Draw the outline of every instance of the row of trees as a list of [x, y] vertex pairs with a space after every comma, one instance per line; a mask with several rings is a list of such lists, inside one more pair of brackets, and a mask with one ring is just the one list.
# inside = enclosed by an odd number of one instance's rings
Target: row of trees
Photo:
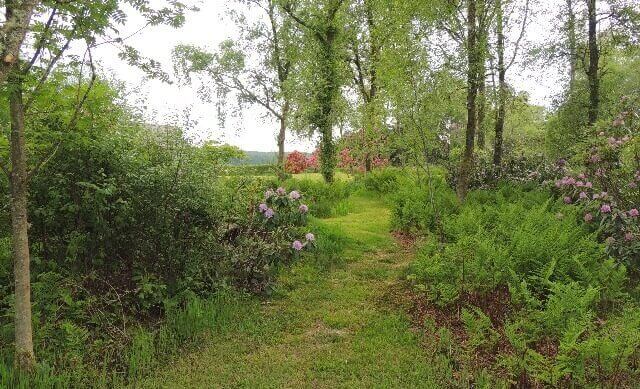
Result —
[[[466, 120], [464, 152], [459, 171], [458, 194], [464, 199], [476, 148], [485, 149], [487, 141], [488, 126], [493, 125], [493, 164], [498, 172], [503, 160], [505, 127], [510, 99], [514, 94], [507, 81], [507, 73], [527, 53], [546, 65], [553, 59], [568, 67], [570, 91], [582, 77], [588, 79], [589, 99], [587, 125], [597, 122], [600, 100], [600, 79], [603, 73], [601, 55], [603, 45], [614, 46], [620, 43], [620, 36], [632, 37], [637, 30], [637, 5], [625, 0], [564, 0], [562, 6], [547, 11], [540, 0], [442, 0], [413, 4], [401, 1], [359, 0], [314, 0], [293, 2], [286, 0], [237, 0], [229, 13], [241, 31], [237, 40], [227, 40], [213, 53], [191, 46], [181, 46], [175, 50], [177, 69], [189, 80], [194, 74], [212, 87], [203, 89], [210, 95], [214, 93], [222, 105], [231, 94], [237, 98], [239, 111], [247, 104], [255, 104], [264, 108], [266, 116], [279, 122], [278, 141], [280, 165], [284, 162], [284, 143], [287, 132], [319, 133], [323, 176], [330, 182], [335, 162], [333, 134], [337, 127], [361, 131], [363, 142], [383, 138], [390, 129], [422, 133], [426, 112], [416, 105], [425, 103], [425, 91], [441, 88], [441, 79], [448, 77], [457, 84], [466, 83], [466, 113], [462, 119], [459, 111], [443, 115], [452, 120]], [[561, 27], [555, 40], [537, 47], [526, 40], [534, 12], [557, 12]], [[263, 17], [251, 18], [252, 10], [260, 10]], [[450, 86], [449, 94], [451, 99], [460, 97]], [[365, 151], [365, 166], [370, 167], [370, 159]], [[427, 132], [439, 132], [436, 123]]]

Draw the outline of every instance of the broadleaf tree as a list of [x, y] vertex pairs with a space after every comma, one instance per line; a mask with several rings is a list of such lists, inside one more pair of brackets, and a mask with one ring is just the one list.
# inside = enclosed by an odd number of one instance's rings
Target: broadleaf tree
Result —
[[[4, 0], [0, 4], [5, 9], [5, 17], [0, 28], [2, 59], [0, 66], [0, 87], [2, 91], [3, 103], [8, 105], [10, 115], [9, 150], [0, 152], [0, 165], [9, 178], [11, 210], [12, 249], [15, 280], [15, 364], [21, 371], [33, 370], [36, 361], [32, 337], [31, 292], [28, 206], [29, 192], [29, 180], [58, 148], [53, 144], [44, 157], [31, 166], [25, 139], [28, 130], [25, 126], [25, 115], [29, 113], [33, 100], [58, 67], [75, 67], [79, 72], [78, 78], [89, 73], [90, 81], [78, 83], [86, 86], [78, 90], [78, 97], [73, 113], [64, 125], [68, 131], [72, 131], [96, 77], [93, 51], [103, 44], [109, 43], [121, 47], [121, 57], [134, 65], [138, 65], [150, 76], [158, 76], [163, 74], [158, 63], [143, 57], [133, 48], [127, 46], [117, 27], [126, 23], [126, 11], [135, 10], [144, 17], [148, 25], [165, 24], [180, 26], [184, 21], [184, 12], [190, 7], [178, 1], [168, 1], [164, 7], [154, 8], [147, 0], [109, 0], [101, 2], [67, 2], [51, 0]], [[80, 60], [71, 61], [70, 48], [74, 43], [86, 46]]]
[[[284, 166], [286, 134], [290, 126], [290, 118], [293, 107], [289, 91], [291, 82], [291, 75], [295, 70], [298, 53], [299, 38], [291, 20], [284, 15], [276, 0], [236, 0], [232, 5], [228, 14], [238, 30], [238, 38], [224, 40], [214, 52], [190, 45], [180, 45], [174, 49], [174, 64], [176, 72], [185, 82], [193, 82], [196, 76], [201, 84], [200, 93], [205, 100], [215, 100], [221, 122], [225, 122], [227, 109], [238, 116], [248, 106], [259, 106], [268, 118], [278, 122], [277, 140], [278, 148], [278, 165]], [[231, 95], [236, 100], [235, 106], [231, 106], [228, 101]]]

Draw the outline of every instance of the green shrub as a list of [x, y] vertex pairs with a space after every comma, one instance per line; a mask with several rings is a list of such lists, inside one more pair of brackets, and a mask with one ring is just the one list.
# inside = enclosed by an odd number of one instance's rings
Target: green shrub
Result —
[[449, 216], [457, 212], [459, 204], [455, 194], [441, 177], [435, 175], [430, 181], [424, 182], [416, 178], [406, 179], [402, 186], [390, 197], [392, 212], [392, 229], [415, 233], [440, 230], [442, 221]]
[[322, 181], [307, 179], [298, 179], [294, 178], [284, 181], [283, 186], [290, 190], [296, 190], [304, 194], [304, 198], [312, 207], [314, 216], [324, 218], [335, 216], [348, 211], [349, 204], [347, 200], [352, 193], [356, 190], [357, 184], [349, 181], [336, 180], [335, 182], [328, 184]]
[[[470, 350], [491, 350], [502, 336], [513, 351], [500, 354], [494, 368], [509, 371], [510, 378], [520, 380], [525, 374], [531, 382], [560, 387], [569, 382], [581, 386], [623, 386], [639, 377], [637, 372], [640, 310], [627, 291], [628, 279], [625, 268], [607, 256], [604, 246], [597, 241], [597, 237], [579, 222], [580, 216], [576, 211], [556, 203], [544, 191], [526, 191], [513, 186], [505, 186], [496, 191], [472, 191], [458, 214], [453, 214], [443, 222], [445, 242], [432, 241], [420, 249], [410, 271], [409, 280], [433, 303], [445, 310], [461, 309], [461, 319], [467, 335], [466, 343]], [[480, 299], [491, 305], [492, 292], [508, 289], [509, 305], [502, 332], [497, 330], [487, 316], [490, 312]], [[551, 355], [545, 345], [558, 351]]]

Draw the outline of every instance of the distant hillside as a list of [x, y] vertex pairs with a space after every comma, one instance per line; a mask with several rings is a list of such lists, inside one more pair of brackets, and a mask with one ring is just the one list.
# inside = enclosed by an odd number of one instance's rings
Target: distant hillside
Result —
[[244, 151], [247, 157], [244, 159], [235, 159], [229, 162], [232, 165], [262, 165], [275, 164], [277, 160], [277, 152], [271, 152], [249, 151]]
[[[230, 161], [230, 165], [236, 166], [249, 165], [265, 165], [276, 164], [278, 152], [245, 151], [242, 151], [247, 155], [247, 159], [235, 159]], [[304, 153], [306, 156], [311, 155], [308, 153]], [[287, 155], [290, 153], [286, 153]]]

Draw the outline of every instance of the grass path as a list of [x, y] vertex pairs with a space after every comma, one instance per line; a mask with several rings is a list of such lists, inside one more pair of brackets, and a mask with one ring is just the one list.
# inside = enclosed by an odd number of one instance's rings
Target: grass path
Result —
[[396, 310], [385, 308], [379, 301], [385, 290], [396, 281], [411, 259], [411, 254], [399, 247], [389, 233], [389, 211], [380, 200], [360, 196], [353, 198], [352, 213], [345, 216], [322, 220], [321, 224], [340, 230], [349, 238], [342, 265], [325, 271], [303, 260], [281, 274], [274, 297], [256, 307], [255, 319], [223, 335], [212, 336], [204, 346], [183, 357], [151, 379], [135, 386], [155, 388], [215, 388], [219, 387], [260, 388], [444, 387], [446, 380], [437, 381], [436, 367], [424, 354], [417, 336], [411, 332], [406, 317]]

